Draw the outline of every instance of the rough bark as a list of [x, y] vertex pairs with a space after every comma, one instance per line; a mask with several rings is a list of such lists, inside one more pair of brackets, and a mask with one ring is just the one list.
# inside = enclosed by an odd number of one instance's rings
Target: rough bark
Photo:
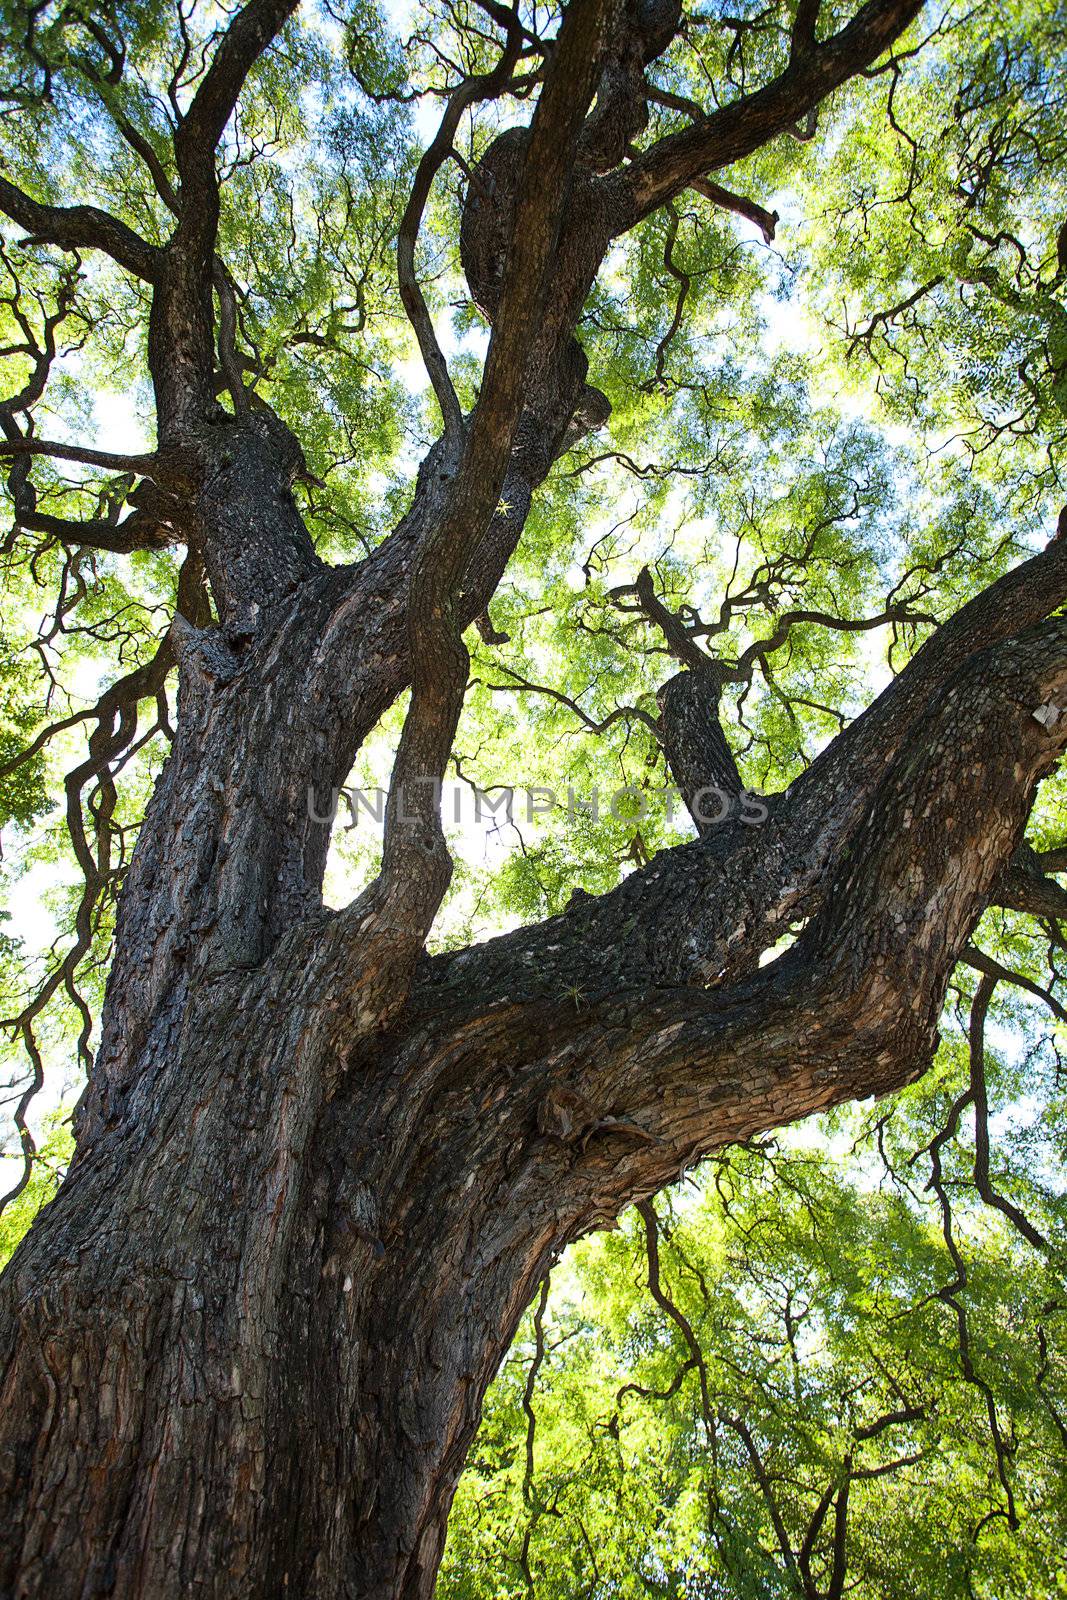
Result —
[[[533, 125], [492, 145], [466, 207], [461, 245], [472, 294], [495, 325], [479, 407], [444, 434], [422, 466], [410, 512], [383, 547], [355, 568], [328, 568], [317, 559], [290, 492], [303, 460], [291, 433], [266, 410], [218, 407], [211, 305], [217, 208], [213, 150], [243, 75], [292, 6], [252, 0], [228, 33], [177, 141], [183, 210], [168, 246], [150, 247], [90, 207], [47, 207], [0, 187], [7, 214], [58, 242], [103, 248], [153, 286], [152, 358], [161, 449], [145, 469], [173, 502], [173, 524], [207, 570], [219, 623], [177, 616], [168, 643], [179, 665], [179, 725], [124, 887], [100, 1053], [79, 1114], [77, 1151], [66, 1183], [20, 1247], [0, 1287], [0, 1595], [425, 1600], [432, 1592], [452, 1495], [488, 1384], [538, 1278], [567, 1243], [654, 1191], [707, 1151], [851, 1097], [889, 1092], [929, 1064], [945, 985], [983, 907], [996, 898], [1054, 916], [1059, 900], [1020, 845], [1035, 785], [1067, 744], [1067, 724], [1031, 714], [1067, 694], [1067, 622], [1042, 620], [1067, 600], [1067, 544], [1055, 542], [964, 608], [756, 826], [726, 823], [547, 923], [429, 961], [423, 940], [441, 891], [435, 818], [388, 856], [384, 878], [341, 913], [321, 906], [328, 828], [308, 802], [343, 783], [361, 742], [404, 687], [417, 688], [400, 770], [433, 776], [446, 758], [466, 672], [460, 632], [485, 610], [552, 460], [607, 414], [573, 330], [609, 240], [695, 177], [749, 152], [878, 55], [918, 6], [871, 2], [830, 42], [801, 39], [782, 78], [626, 164], [622, 157], [643, 124], [642, 72], [678, 26], [674, 7], [572, 1]], [[663, 726], [682, 787], [737, 782], [705, 662], [665, 686]], [[805, 930], [787, 955], [759, 969], [759, 956], [799, 921]], [[543, 308], [535, 332], [511, 308], [526, 294]]]

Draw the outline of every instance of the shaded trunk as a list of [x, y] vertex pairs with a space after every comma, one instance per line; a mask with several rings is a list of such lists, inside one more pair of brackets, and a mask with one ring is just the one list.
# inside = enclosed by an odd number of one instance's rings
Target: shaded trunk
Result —
[[[365, 997], [392, 984], [357, 984], [360, 926], [321, 907], [330, 790], [344, 782], [359, 744], [406, 682], [404, 611], [412, 554], [441, 505], [449, 453], [432, 451], [411, 513], [385, 548], [357, 570], [318, 566], [288, 497], [294, 461], [260, 430], [222, 425], [196, 506], [211, 531], [210, 546], [237, 549], [250, 520], [281, 571], [280, 597], [268, 617], [244, 605], [240, 560], [213, 586], [228, 597], [220, 627], [175, 623], [180, 718], [175, 744], [153, 795], [124, 887], [96, 1066], [76, 1116], [77, 1150], [65, 1183], [16, 1253], [0, 1285], [0, 1596], [20, 1596], [419, 1597], [431, 1595], [452, 1495], [487, 1387], [558, 1236], [559, 1218], [516, 1202], [496, 1217], [507, 1139], [479, 1152], [439, 1087], [454, 1062], [455, 1035], [429, 1027], [391, 1039], [364, 1012]], [[491, 529], [465, 603], [473, 613], [516, 539], [530, 494], [516, 462], [513, 528]]]
[[[82, 1143], [65, 1185], [23, 1243], [3, 1281], [0, 1340], [6, 1356], [0, 1400], [3, 1595], [205, 1596], [249, 1600], [294, 1594], [331, 1600], [429, 1600], [443, 1549], [449, 1504], [490, 1383], [537, 1281], [567, 1242], [670, 1179], [689, 1155], [855, 1093], [855, 1078], [825, 1079], [814, 1066], [785, 1083], [779, 1064], [799, 1026], [795, 1008], [768, 1017], [761, 1038], [683, 1103], [650, 1081], [647, 1106], [621, 1117], [622, 1083], [674, 1022], [652, 991], [582, 1012], [547, 998], [509, 1005], [509, 951], [471, 987], [460, 964], [433, 963], [394, 1034], [346, 1053], [328, 1000], [338, 952], [332, 940], [296, 936], [261, 971], [207, 977], [191, 994], [180, 1026], [167, 1020], [170, 1054], [128, 1100], [130, 1115]], [[578, 1085], [614, 1052], [620, 1081], [590, 1099]], [[878, 1035], [858, 1043], [864, 1085], [878, 1083]], [[895, 1051], [881, 1060], [884, 1087], [901, 1074]], [[814, 994], [800, 1026], [817, 1028], [823, 1002]]]
[[[428, 1111], [439, 1068], [421, 1047], [340, 1067], [332, 1026], [308, 1000], [326, 974], [309, 971], [299, 940], [268, 976], [223, 976], [200, 985], [149, 1090], [138, 1090], [136, 1114], [81, 1147], [60, 1195], [31, 1231], [5, 1276], [3, 1302], [1, 1593], [8, 1595], [427, 1597], [432, 1591], [450, 1499], [487, 1387], [555, 1238], [556, 1219], [515, 1210], [495, 1219], [465, 1124]], [[323, 1117], [329, 1101], [342, 1101], [343, 1116]]]

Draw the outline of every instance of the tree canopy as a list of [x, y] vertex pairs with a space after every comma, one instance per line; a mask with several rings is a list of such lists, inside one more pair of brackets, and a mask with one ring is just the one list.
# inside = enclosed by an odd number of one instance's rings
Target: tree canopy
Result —
[[[730, 762], [753, 795], [783, 791], [958, 609], [1060, 532], [1067, 416], [1067, 11], [1059, 0], [904, 8], [915, 20], [839, 68], [877, 4], [691, 4], [670, 47], [642, 65], [651, 115], [625, 134], [625, 222], [614, 228], [575, 329], [588, 361], [587, 403], [529, 506], [499, 497], [493, 521], [523, 529], [502, 579], [466, 634], [471, 673], [446, 772], [455, 793], [550, 790], [541, 810], [472, 826], [468, 802], [443, 818], [456, 866], [428, 947], [448, 951], [561, 912], [576, 894], [600, 895], [695, 831], [684, 806], [668, 807], [663, 684], [680, 665], [714, 683]], [[73, 5], [6, 0], [0, 8], [0, 435], [9, 517], [2, 553], [0, 782], [5, 870], [0, 977], [12, 1139], [5, 1250], [24, 1229], [68, 1154], [61, 1124], [93, 1059], [121, 889], [143, 815], [176, 728], [174, 615], [208, 627], [232, 606], [178, 516], [180, 452], [163, 459], [183, 385], [161, 386], [148, 304], [162, 249], [203, 192], [218, 218], [211, 270], [214, 396], [224, 413], [285, 423], [301, 447], [292, 493], [321, 560], [342, 567], [381, 548], [411, 506], [421, 464], [505, 371], [484, 366], [500, 286], [470, 284], [473, 232], [493, 226], [494, 163], [552, 80], [562, 9], [465, 0], [382, 7], [359, 0], [303, 3], [253, 62], [231, 118], [223, 91], [236, 7], [179, 0]], [[573, 1251], [534, 1305], [495, 1386], [458, 1498], [439, 1592], [453, 1600], [556, 1595], [1052, 1596], [1061, 1592], [1067, 1448], [1062, 954], [1067, 793], [1059, 775], [1044, 780], [1027, 832], [1030, 849], [977, 927], [951, 985], [935, 1069], [892, 1101], [828, 1112], [798, 1133], [732, 1148]], [[333, 831], [326, 898], [344, 906], [382, 867], [382, 830], [341, 806]], [[386, 787], [410, 703], [388, 704], [349, 781]], [[812, 108], [769, 138], [747, 137], [784, 82]], [[677, 184], [686, 150], [729, 108], [721, 158]], [[195, 142], [206, 128], [219, 138], [215, 191]], [[826, 79], [804, 85], [817, 38]]]

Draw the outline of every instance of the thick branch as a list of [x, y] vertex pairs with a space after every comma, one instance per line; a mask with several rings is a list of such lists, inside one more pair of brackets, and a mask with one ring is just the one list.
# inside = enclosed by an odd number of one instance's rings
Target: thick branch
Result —
[[56, 539], [65, 544], [121, 554], [129, 554], [135, 551], [166, 548], [180, 542], [178, 532], [155, 517], [138, 512], [114, 523], [102, 518], [90, 518], [82, 521], [52, 515], [34, 510], [16, 513], [16, 527], [25, 531]]
[[922, 0], [869, 0], [846, 27], [821, 44], [815, 44], [813, 35], [794, 53], [784, 71], [770, 83], [712, 113], [703, 122], [662, 139], [634, 160], [617, 178], [626, 196], [620, 233], [668, 201], [698, 178], [741, 160], [809, 115], [827, 95], [878, 59], [922, 9]]
[[634, 584], [612, 591], [615, 600], [633, 592], [639, 608], [661, 632], [670, 652], [687, 668], [670, 679], [658, 691], [660, 718], [658, 733], [677, 787], [701, 835], [706, 835], [736, 808], [730, 803], [742, 793], [742, 781], [717, 712], [724, 682], [729, 673], [720, 663], [702, 651], [679, 616], [657, 596], [648, 567], [642, 568]]
[[759, 227], [766, 243], [770, 244], [774, 239], [779, 216], [778, 211], [770, 211], [748, 197], [736, 193], [722, 185], [702, 177], [696, 177], [687, 186], [711, 201], [716, 205], [746, 219]]
[[[578, 978], [590, 997], [622, 984], [709, 977], [726, 967], [730, 950], [745, 946], [757, 953], [775, 942], [791, 921], [813, 913], [825, 895], [827, 863], [852, 839], [874, 792], [911, 735], [925, 740], [932, 711], [970, 670], [969, 659], [980, 646], [1015, 648], [1010, 638], [1062, 603], [1067, 587], [1067, 551], [1056, 542], [997, 581], [944, 624], [866, 712], [841, 734], [775, 805], [771, 819], [757, 830], [723, 825], [702, 842], [666, 852], [607, 896], [579, 903], [572, 911], [499, 944], [503, 977], [516, 995], [548, 992]], [[648, 930], [631, 936], [622, 948], [607, 937], [607, 928], [621, 925]], [[1045, 723], [1024, 717], [1040, 733]]]
[[468, 661], [455, 608], [471, 557], [497, 507], [522, 409], [561, 222], [569, 195], [575, 148], [595, 85], [600, 38], [607, 12], [606, 0], [574, 0], [567, 10], [531, 128], [500, 306], [496, 313], [479, 401], [469, 430], [447, 511], [424, 545], [411, 586], [408, 618], [412, 657], [412, 699], [398, 751], [386, 823], [383, 875], [384, 894], [402, 910], [403, 922], [420, 946], [452, 873], [433, 785], [441, 780], [449, 756], [467, 680]]
[[[770, 818], [757, 827], [742, 819], [711, 827], [703, 839], [659, 854], [652, 863], [628, 876], [609, 895], [580, 898], [566, 913], [483, 948], [493, 951], [498, 997], [520, 1002], [563, 992], [577, 984], [589, 1000], [628, 986], [725, 982], [735, 970], [745, 972], [796, 923], [815, 913], [827, 888], [827, 863], [855, 836], [873, 792], [912, 730], [924, 729], [929, 714], [978, 648], [1012, 638], [1067, 600], [1067, 541], [1053, 541], [1045, 550], [1003, 576], [942, 625], [871, 707], [836, 739], [786, 793], [773, 799]], [[383, 613], [373, 652], [397, 662], [396, 677], [385, 683], [379, 674], [372, 687], [381, 696], [360, 706], [360, 717], [373, 721], [406, 684], [406, 663], [391, 644], [396, 622]], [[345, 602], [332, 626], [347, 630], [350, 613]], [[470, 956], [453, 957], [459, 973]], [[351, 666], [354, 682], [360, 659], [353, 656]], [[397, 559], [395, 546], [379, 559]], [[632, 930], [620, 941], [617, 929]]]
[[935, 694], [948, 686], [977, 647], [994, 645], [1033, 625], [1067, 600], [1067, 546], [1054, 539], [1044, 550], [1005, 574], [947, 620], [925, 643], [910, 662], [861, 716], [847, 728], [792, 785], [788, 801], [789, 822], [798, 837], [821, 831], [826, 838], [837, 829], [842, 807], [848, 808], [859, 774], [867, 793]]
[[1023, 842], [1013, 854], [997, 878], [991, 899], [993, 904], [1024, 913], [1055, 924], [1062, 920], [1067, 920], [1067, 891], [1052, 878], [1047, 876], [1041, 857], [1027, 844]]
[[133, 274], [151, 283], [157, 283], [162, 266], [162, 250], [145, 241], [126, 224], [103, 210], [91, 205], [57, 206], [36, 201], [4, 177], [0, 177], [0, 209], [25, 230], [33, 240], [50, 243], [67, 250], [100, 249]]
[[163, 265], [153, 299], [149, 329], [149, 363], [155, 386], [160, 440], [168, 441], [186, 436], [211, 414], [214, 406], [213, 272], [220, 203], [215, 151], [249, 71], [296, 6], [299, 0], [249, 0], [226, 30], [187, 113], [173, 136], [180, 187], [180, 220], [163, 255]]
[[[210, 203], [217, 194], [217, 182], [214, 165], [216, 148], [237, 101], [249, 71], [295, 9], [300, 0], [249, 0], [226, 30], [188, 112], [175, 133], [174, 145], [182, 191], [183, 212], [197, 198]], [[197, 219], [190, 219], [190, 228], [204, 225]]]
[[[515, 974], [538, 964], [546, 948], [531, 929], [434, 962], [416, 992], [414, 1024], [427, 1004], [441, 1021], [457, 1006], [455, 1022], [467, 1039], [485, 1029], [485, 1071], [507, 1061], [520, 1116], [522, 1104], [552, 1104], [552, 1096], [570, 1096], [566, 1129], [553, 1134], [571, 1150], [566, 1169], [581, 1219], [608, 1216], [676, 1174], [680, 1163], [720, 1145], [853, 1097], [882, 1094], [914, 1078], [932, 1059], [945, 986], [1003, 862], [1017, 845], [1037, 784], [1067, 745], [1067, 727], [1047, 729], [1025, 709], [1067, 690], [1067, 621], [1054, 619], [1001, 646], [977, 653], [904, 744], [863, 812], [860, 849], [841, 849], [829, 874], [820, 909], [792, 951], [730, 989], [617, 987], [598, 989], [586, 941], [598, 937], [588, 910], [553, 919], [551, 946], [560, 949], [565, 966], [548, 976], [541, 967], [527, 1001]], [[621, 910], [629, 942], [647, 943], [666, 912], [653, 891], [662, 859], [647, 871], [644, 893], [618, 904], [600, 932], [619, 927]], [[735, 903], [748, 875], [726, 864], [719, 894]], [[564, 1124], [538, 1113], [545, 1133]]]
[[717, 713], [723, 680], [710, 660], [701, 670], [685, 670], [672, 678], [657, 692], [661, 711], [660, 735], [670, 768], [684, 801], [701, 835], [719, 825], [731, 809], [728, 803], [742, 793], [742, 780]]
[[76, 463], [97, 466], [119, 472], [132, 472], [160, 483], [185, 483], [179, 457], [173, 454], [123, 454], [29, 437], [0, 440], [0, 456], [36, 455], [60, 459]]

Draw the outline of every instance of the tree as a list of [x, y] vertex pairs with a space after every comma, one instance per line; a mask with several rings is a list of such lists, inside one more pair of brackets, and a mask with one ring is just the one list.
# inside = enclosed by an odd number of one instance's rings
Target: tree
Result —
[[[16, 594], [53, 583], [52, 615], [35, 641], [52, 692], [42, 696], [13, 648], [5, 802], [18, 824], [41, 814], [62, 741], [89, 734], [64, 776], [69, 844], [81, 870], [69, 943], [11, 1020], [41, 1081], [41, 1019], [65, 1011], [91, 1064], [67, 1178], [17, 1250], [2, 1282], [3, 1593], [431, 1595], [453, 1493], [488, 1387], [534, 1289], [562, 1247], [657, 1192], [693, 1160], [812, 1112], [900, 1088], [930, 1065], [948, 982], [984, 910], [997, 905], [1053, 923], [1064, 911], [1059, 858], [1023, 839], [1036, 791], [1067, 743], [1067, 539], [1048, 538], [1065, 410], [1059, 16], [919, 20], [916, 0], [685, 13], [673, 0], [574, 0], [558, 15], [485, 1], [433, 11], [404, 59], [371, 7], [255, 0], [229, 12], [153, 3], [102, 8], [8, 5], [5, 350], [18, 375], [0, 418], [15, 527], [6, 551]], [[602, 758], [627, 778], [668, 765], [698, 833], [672, 845], [668, 826], [589, 817], [603, 892], [572, 895], [573, 861], [543, 855], [511, 868], [513, 908], [554, 913], [480, 942], [427, 952], [453, 869], [439, 807], [471, 674], [470, 709], [502, 740], [501, 691], [624, 741]], [[820, 405], [795, 360], [762, 372], [751, 334], [767, 290], [737, 238], [775, 233], [774, 204], [821, 196], [827, 222], [810, 247], [815, 295], [864, 291], [843, 338], [887, 417], [943, 444], [961, 417], [964, 441], [933, 467]], [[607, 560], [587, 552], [588, 606], [567, 609], [550, 579], [592, 503], [604, 455], [652, 490], [649, 509], [669, 519], [687, 482], [738, 552], [714, 621], [699, 569], [627, 550], [628, 580], [600, 584]], [[331, 795], [406, 690], [376, 872], [343, 908], [324, 905]], [[123, 453], [89, 442], [93, 377], [145, 363], [156, 445]], [[113, 665], [99, 696], [56, 717], [55, 641]], [[534, 682], [553, 648], [502, 656], [503, 628], [554, 610], [565, 681]], [[891, 629], [895, 676], [858, 716], [856, 640]], [[435, 413], [405, 395], [400, 305], [426, 367]], [[421, 155], [408, 120], [409, 72], [444, 114]], [[401, 515], [403, 431], [438, 421]], [[540, 605], [500, 595], [515, 617], [488, 615], [507, 570], [541, 577]], [[434, 315], [457, 286], [456, 252], [467, 290], [448, 352]], [[103, 951], [110, 952], [97, 1040], [90, 1001]], [[593, 676], [615, 705], [589, 713], [579, 689]], [[28, 1182], [35, 1151], [26, 1102], [19, 1109]], [[674, 443], [665, 462], [634, 459], [648, 440]], [[754, 807], [742, 776], [775, 787]]]

